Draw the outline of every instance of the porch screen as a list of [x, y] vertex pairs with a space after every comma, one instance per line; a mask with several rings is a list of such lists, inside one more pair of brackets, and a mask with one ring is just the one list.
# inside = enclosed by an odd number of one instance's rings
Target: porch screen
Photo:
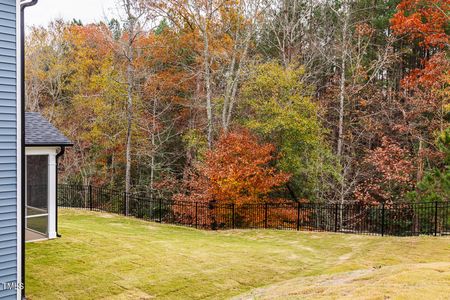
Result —
[[27, 228], [46, 235], [48, 232], [48, 155], [31, 155], [27, 156], [26, 165], [26, 179], [27, 183], [26, 188], [27, 208], [26, 212]]

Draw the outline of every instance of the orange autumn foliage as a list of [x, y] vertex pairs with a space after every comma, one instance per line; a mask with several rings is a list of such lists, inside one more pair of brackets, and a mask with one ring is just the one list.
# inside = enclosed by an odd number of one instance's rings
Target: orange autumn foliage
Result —
[[449, 42], [449, 35], [446, 34], [446, 29], [449, 21], [447, 13], [450, 11], [450, 0], [403, 0], [397, 7], [397, 12], [391, 20], [391, 27], [395, 34], [408, 36], [410, 40], [419, 40], [421, 46], [428, 48], [429, 47], [435, 47], [444, 48]]
[[285, 184], [289, 180], [290, 175], [279, 171], [269, 165], [275, 159], [274, 155], [275, 147], [271, 144], [259, 144], [257, 138], [247, 130], [240, 130], [228, 133], [223, 133], [216, 144], [214, 149], [207, 152], [206, 155], [205, 163], [197, 168], [198, 173], [192, 177], [188, 184], [190, 195], [176, 196], [176, 200], [201, 201], [199, 202], [216, 201], [219, 203], [234, 203], [239, 204], [268, 202], [269, 194], [279, 187]]
[[397, 12], [391, 20], [391, 28], [395, 34], [399, 36], [404, 35], [410, 42], [415, 42], [429, 54], [425, 58], [420, 61], [421, 67], [413, 69], [402, 79], [402, 86], [409, 90], [413, 90], [418, 88], [437, 90], [441, 89], [448, 84], [448, 71], [450, 66], [445, 51], [449, 44], [450, 40], [450, 36], [448, 32], [450, 4], [450, 0], [403, 0], [397, 7]]
[[406, 88], [411, 90], [415, 88], [420, 87], [427, 89], [441, 89], [448, 84], [448, 75], [450, 68], [450, 63], [446, 56], [445, 52], [439, 52], [431, 57], [431, 58], [425, 61], [423, 69], [415, 69], [410, 72], [402, 81], [402, 86]]
[[[405, 68], [406, 73], [401, 81], [401, 85], [405, 92], [402, 101], [398, 102], [404, 118], [404, 123], [399, 122], [392, 127], [400, 133], [409, 133], [421, 146], [424, 141], [433, 139], [434, 132], [441, 130], [446, 126], [446, 106], [448, 102], [448, 91], [450, 63], [447, 56], [450, 35], [448, 29], [449, 22], [450, 0], [401, 0], [397, 7], [397, 11], [391, 20], [391, 28], [395, 35], [404, 37], [411, 45], [411, 51], [418, 53], [414, 58], [411, 56], [410, 66]], [[424, 162], [438, 160], [439, 154], [432, 146], [425, 143], [424, 148], [414, 152], [416, 167], [416, 178], [421, 178]]]

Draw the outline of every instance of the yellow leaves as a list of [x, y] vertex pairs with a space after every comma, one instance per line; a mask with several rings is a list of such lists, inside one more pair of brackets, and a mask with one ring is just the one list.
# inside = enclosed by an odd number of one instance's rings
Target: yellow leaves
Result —
[[326, 173], [335, 178], [335, 172], [338, 168], [330, 149], [325, 140], [325, 130], [319, 119], [319, 109], [309, 96], [313, 88], [307, 87], [302, 83], [302, 77], [304, 73], [304, 69], [300, 67], [292, 67], [284, 68], [274, 62], [258, 66], [243, 87], [244, 108], [249, 114], [246, 121], [246, 125], [262, 135], [267, 140], [277, 144], [280, 155], [277, 165], [280, 169], [293, 174], [293, 181], [304, 189], [303, 193], [308, 194], [307, 188], [313, 191], [319, 189], [320, 182], [316, 179]]

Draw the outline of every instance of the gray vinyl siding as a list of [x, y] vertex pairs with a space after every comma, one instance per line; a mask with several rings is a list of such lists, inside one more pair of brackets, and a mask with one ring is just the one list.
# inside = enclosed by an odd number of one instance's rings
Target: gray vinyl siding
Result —
[[9, 289], [3, 289], [3, 283], [17, 281], [17, 208], [17, 145], [16, 141], [17, 127], [17, 118], [16, 107], [17, 103], [16, 72], [16, 0], [0, 0], [0, 299], [16, 299], [16, 291]]

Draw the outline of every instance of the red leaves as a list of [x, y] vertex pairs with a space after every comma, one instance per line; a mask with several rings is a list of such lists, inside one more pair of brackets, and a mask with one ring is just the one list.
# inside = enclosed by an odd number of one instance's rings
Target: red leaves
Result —
[[420, 40], [420, 45], [427, 48], [430, 47], [435, 47], [444, 48], [449, 42], [449, 37], [445, 31], [447, 24], [448, 26], [449, 19], [446, 12], [450, 11], [450, 0], [403, 0], [397, 7], [397, 12], [391, 20], [391, 27], [395, 34], [400, 35], [407, 35], [410, 40]]
[[402, 81], [402, 85], [406, 88], [411, 89], [418, 87], [422, 87], [428, 89], [440, 89], [449, 82], [446, 82], [445, 74], [450, 70], [450, 63], [447, 58], [445, 52], [441, 52], [431, 57], [428, 61], [425, 61], [423, 70], [418, 69], [414, 70], [407, 75]]
[[208, 151], [206, 158], [206, 162], [198, 168], [199, 173], [189, 185], [193, 193], [189, 196], [187, 200], [196, 201], [206, 201], [215, 200], [219, 202], [226, 203], [233, 202], [238, 204], [249, 203], [254, 203], [266, 200], [270, 192], [286, 183], [289, 179], [290, 175], [278, 171], [269, 165], [274, 159], [273, 153], [275, 149], [273, 145], [269, 144], [259, 144], [256, 137], [247, 130], [239, 130], [239, 131], [223, 134], [215, 145], [215, 149]]
[[396, 143], [385, 137], [382, 137], [382, 146], [371, 151], [366, 159], [366, 162], [375, 167], [376, 172], [387, 181], [392, 181], [403, 184], [409, 183], [411, 178], [411, 174], [413, 171], [413, 166], [408, 157], [408, 151], [402, 148]]
[[[450, 0], [403, 0], [397, 7], [397, 12], [391, 20], [391, 27], [395, 35], [406, 35], [408, 39], [412, 42], [418, 41], [420, 46], [427, 50], [432, 46], [441, 50], [447, 47], [450, 41], [450, 37], [446, 32], [449, 22], [449, 17], [447, 14], [450, 10]], [[449, 63], [445, 56], [445, 52], [436, 52], [438, 53], [423, 61], [424, 69], [414, 69], [403, 79], [402, 84], [406, 88], [411, 89], [416, 87], [431, 88], [440, 88], [443, 75], [449, 70]]]
[[404, 196], [405, 193], [411, 185], [413, 181], [412, 176], [415, 170], [414, 166], [410, 159], [408, 151], [400, 147], [400, 145], [394, 142], [387, 137], [383, 137], [381, 146], [369, 152], [365, 160], [369, 170], [369, 178], [355, 190], [355, 197], [359, 200], [365, 202], [371, 202], [375, 203], [395, 201]]

